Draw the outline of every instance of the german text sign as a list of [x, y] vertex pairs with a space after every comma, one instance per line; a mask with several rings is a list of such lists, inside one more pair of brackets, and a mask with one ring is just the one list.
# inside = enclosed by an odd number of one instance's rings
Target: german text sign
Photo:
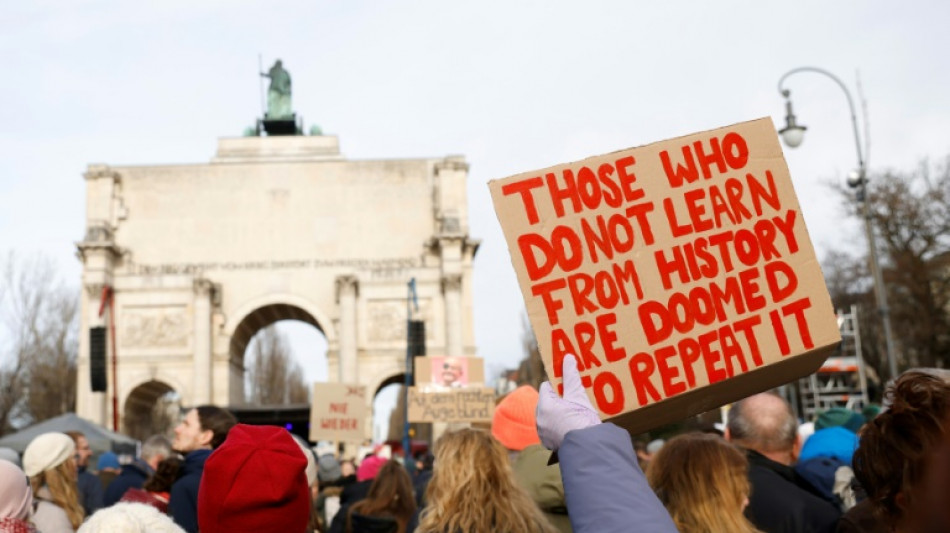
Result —
[[361, 442], [368, 436], [364, 433], [367, 414], [365, 386], [334, 383], [314, 383], [311, 410], [309, 437], [311, 441], [328, 440], [350, 442]]
[[408, 418], [410, 422], [491, 422], [494, 409], [495, 392], [490, 388], [474, 387], [453, 389], [416, 387], [410, 387], [408, 396], [409, 408]]
[[489, 185], [549, 377], [560, 388], [562, 358], [570, 352], [576, 355], [589, 396], [604, 418], [622, 416], [622, 425], [641, 431], [789, 381], [816, 369], [840, 339], [834, 315], [772, 122], [766, 118], [492, 181]]

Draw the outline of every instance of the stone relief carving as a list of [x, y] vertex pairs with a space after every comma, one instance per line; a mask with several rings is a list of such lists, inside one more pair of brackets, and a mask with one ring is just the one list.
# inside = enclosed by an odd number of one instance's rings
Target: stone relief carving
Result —
[[[367, 301], [367, 314], [369, 321], [369, 327], [368, 338], [369, 342], [393, 342], [406, 340], [406, 302], [398, 300]], [[427, 324], [426, 335], [428, 340], [432, 339], [433, 326], [429, 324], [429, 301], [419, 300], [419, 311], [413, 313], [413, 318], [425, 320]]]
[[87, 228], [83, 241], [88, 243], [97, 242], [111, 242], [113, 239], [111, 228], [100, 222], [92, 224]]
[[119, 342], [121, 346], [141, 348], [175, 348], [188, 346], [188, 338], [191, 332], [190, 321], [183, 308], [166, 308], [162, 309], [144, 309], [132, 311], [126, 310], [122, 313]]
[[443, 292], [456, 291], [460, 291], [462, 286], [462, 278], [461, 274], [445, 274], [442, 279], [442, 288]]

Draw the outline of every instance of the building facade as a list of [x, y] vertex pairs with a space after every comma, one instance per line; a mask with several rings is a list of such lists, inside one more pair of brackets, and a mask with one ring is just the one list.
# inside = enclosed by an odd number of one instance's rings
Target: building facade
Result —
[[[78, 361], [77, 412], [86, 419], [111, 427], [114, 392], [121, 419], [149, 407], [170, 390], [179, 393], [183, 406], [244, 404], [245, 349], [259, 330], [282, 319], [297, 319], [317, 327], [327, 338], [330, 381], [366, 384], [369, 405], [381, 387], [403, 378], [406, 346], [407, 281], [416, 279], [420, 319], [425, 320], [428, 352], [472, 356], [475, 352], [472, 318], [472, 262], [479, 243], [469, 238], [466, 187], [468, 166], [463, 157], [387, 160], [347, 160], [341, 155], [335, 135], [220, 138], [216, 156], [207, 164], [147, 166], [90, 165], [85, 173], [87, 216], [85, 238], [76, 245], [83, 265], [81, 321], [82, 330]], [[107, 392], [91, 392], [89, 327], [113, 325], [117, 357], [117, 380], [109, 374]], [[103, 287], [113, 289], [113, 306], [103, 305]], [[107, 355], [110, 360], [114, 349], [110, 340]]]

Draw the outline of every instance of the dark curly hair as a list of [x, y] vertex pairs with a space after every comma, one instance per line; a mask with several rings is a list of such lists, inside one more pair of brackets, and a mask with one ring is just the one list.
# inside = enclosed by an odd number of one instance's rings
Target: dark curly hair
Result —
[[156, 470], [143, 485], [143, 489], [150, 492], [169, 492], [173, 483], [178, 479], [178, 475], [183, 461], [181, 457], [173, 455], [164, 459], [158, 463]]
[[889, 409], [867, 423], [861, 431], [860, 444], [854, 455], [853, 462], [855, 474], [865, 489], [879, 517], [893, 527], [901, 520], [903, 511], [897, 504], [897, 495], [903, 493], [905, 498], [912, 497], [914, 487], [919, 484], [928, 465], [929, 457], [944, 437], [950, 418], [950, 384], [930, 374], [914, 371], [903, 374], [886, 392], [891, 405]]

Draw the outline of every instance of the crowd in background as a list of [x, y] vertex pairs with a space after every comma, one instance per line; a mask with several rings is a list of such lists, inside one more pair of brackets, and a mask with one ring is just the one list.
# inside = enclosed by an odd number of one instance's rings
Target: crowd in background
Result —
[[0, 450], [0, 531], [57, 533], [123, 531], [198, 532], [206, 533], [252, 531], [359, 533], [445, 533], [485, 531], [561, 533], [627, 531], [662, 532], [950, 532], [950, 383], [940, 371], [905, 373], [888, 388], [883, 409], [869, 408], [860, 413], [841, 408], [829, 409], [808, 424], [800, 424], [786, 400], [772, 393], [755, 394], [732, 405], [724, 427], [688, 432], [635, 446], [627, 432], [599, 419], [583, 388], [572, 356], [564, 357], [564, 393], [558, 396], [547, 382], [537, 391], [525, 385], [499, 401], [490, 430], [463, 427], [445, 432], [429, 454], [419, 454], [410, 473], [388, 448], [372, 449], [356, 459], [340, 458], [334, 448], [313, 448], [281, 427], [240, 425], [227, 410], [205, 405], [189, 410], [170, 441], [161, 435], [146, 439], [137, 458], [122, 466], [112, 452], [101, 454], [92, 473], [90, 445], [82, 433], [46, 433], [35, 438], [21, 455]]

